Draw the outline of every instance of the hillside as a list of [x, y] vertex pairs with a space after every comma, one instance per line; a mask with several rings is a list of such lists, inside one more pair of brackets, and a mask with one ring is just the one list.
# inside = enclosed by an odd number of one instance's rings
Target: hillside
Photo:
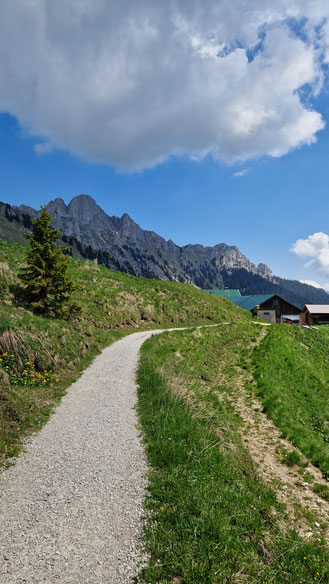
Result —
[[[328, 303], [328, 295], [325, 291], [294, 281], [287, 280], [274, 276], [268, 266], [262, 263], [256, 266], [234, 246], [223, 243], [210, 247], [195, 245], [178, 246], [170, 240], [168, 241], [151, 231], [142, 230], [126, 213], [120, 218], [107, 215], [89, 195], [78, 195], [67, 206], [62, 199], [58, 198], [50, 202], [47, 207], [54, 220], [54, 225], [60, 228], [63, 234], [62, 245], [68, 247], [70, 255], [80, 258], [93, 259], [97, 258], [99, 264], [134, 275], [169, 281], [177, 281], [195, 285], [203, 289], [218, 288], [239, 288], [243, 294], [266, 293], [276, 293], [283, 296], [289, 301], [302, 307], [306, 303]], [[37, 215], [37, 211], [25, 205], [17, 207], [0, 202], [0, 237], [6, 240], [22, 242], [31, 225], [31, 219]]]
[[[71, 258], [69, 268], [76, 285], [75, 299], [81, 306], [81, 316], [70, 321], [40, 317], [15, 303], [13, 293], [19, 269], [23, 265], [26, 246], [0, 240], [0, 383], [0, 463], [5, 464], [20, 451], [23, 438], [43, 425], [69, 385], [102, 349], [124, 335], [135, 331], [191, 325], [192, 329], [152, 337], [143, 347], [139, 371], [139, 413], [149, 464], [149, 494], [145, 502], [148, 511], [144, 534], [148, 560], [142, 571], [139, 582], [184, 582], [188, 584], [224, 582], [272, 583], [328, 581], [328, 528], [328, 418], [326, 394], [328, 376], [327, 349], [328, 332], [326, 327], [309, 330], [279, 325], [263, 327], [253, 323], [250, 314], [222, 298], [214, 297], [186, 284], [139, 278], [103, 267], [92, 261]], [[193, 325], [216, 323], [221, 326], [197, 330]], [[292, 441], [285, 442], [282, 433]]]
[[[148, 561], [142, 572], [141, 583], [182, 582], [187, 584], [242, 583], [265, 584], [329, 582], [329, 528], [328, 438], [328, 370], [327, 357], [328, 327], [310, 330], [280, 325], [264, 327], [246, 321], [208, 329], [176, 332], [155, 336], [143, 345], [138, 377], [139, 385], [139, 412], [150, 470], [148, 495], [145, 502], [147, 510], [144, 532]], [[323, 469], [323, 475], [313, 462]]]
[[253, 360], [255, 378], [257, 382], [257, 392], [262, 402], [264, 409], [286, 437], [308, 457], [319, 468], [329, 482], [329, 402], [328, 398], [329, 366], [327, 357], [329, 337], [329, 328], [325, 326], [309, 330], [298, 327], [270, 327], [267, 336], [254, 353]]
[[[215, 298], [193, 287], [174, 282], [165, 282], [135, 277], [99, 266], [95, 262], [71, 259], [69, 269], [76, 286], [75, 299], [82, 308], [81, 315], [70, 322], [40, 317], [14, 303], [13, 290], [19, 268], [24, 262], [26, 246], [0, 240], [0, 359], [2, 353], [15, 354], [15, 360], [9, 372], [14, 375], [17, 386], [10, 385], [4, 369], [0, 367], [0, 380], [2, 391], [0, 406], [0, 457], [4, 458], [18, 452], [21, 436], [39, 428], [68, 385], [102, 348], [124, 335], [137, 330], [147, 330], [157, 328], [229, 321], [243, 321], [249, 318], [249, 314], [237, 308], [226, 300]], [[22, 375], [26, 369], [26, 363], [30, 364], [40, 375], [51, 370], [59, 381], [51, 388], [25, 387]]]

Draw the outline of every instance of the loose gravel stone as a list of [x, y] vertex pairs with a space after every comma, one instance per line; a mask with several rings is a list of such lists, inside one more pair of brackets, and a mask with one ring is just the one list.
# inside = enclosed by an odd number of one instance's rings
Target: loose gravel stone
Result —
[[98, 356], [77, 382], [72, 385], [49, 421], [37, 436], [28, 444], [26, 452], [20, 456], [15, 465], [2, 474], [0, 484], [0, 584], [102, 584], [128, 584], [136, 574], [142, 557], [139, 541], [141, 521], [143, 514], [142, 502], [145, 491], [147, 466], [137, 427], [135, 407], [137, 400], [135, 374], [140, 346], [153, 332], [131, 334], [107, 348]]

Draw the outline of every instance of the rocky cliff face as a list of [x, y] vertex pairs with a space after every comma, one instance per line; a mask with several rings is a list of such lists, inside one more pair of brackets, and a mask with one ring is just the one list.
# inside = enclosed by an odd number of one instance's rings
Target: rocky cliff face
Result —
[[106, 254], [127, 271], [139, 276], [152, 276], [159, 279], [176, 280], [193, 284], [203, 287], [218, 287], [223, 285], [221, 274], [222, 269], [229, 273], [233, 270], [244, 269], [257, 274], [259, 269], [243, 255], [236, 246], [228, 246], [224, 243], [211, 247], [205, 247], [201, 245], [189, 245], [182, 247], [177, 246], [171, 240], [167, 241], [153, 232], [143, 230], [125, 213], [121, 218], [108, 216], [89, 195], [78, 195], [67, 206], [62, 199], [58, 198], [48, 204], [47, 209], [53, 217], [54, 225], [60, 228], [68, 240], [74, 238], [93, 250]]
[[[49, 203], [47, 208], [53, 219], [53, 224], [61, 229], [64, 243], [71, 255], [92, 259], [97, 258], [103, 265], [139, 276], [151, 277], [164, 280], [174, 280], [191, 284], [207, 289], [228, 287], [239, 288], [243, 294], [275, 292], [282, 295], [292, 302], [324, 302], [328, 295], [323, 291], [299, 283], [282, 280], [273, 276], [269, 267], [262, 263], [256, 266], [234, 246], [221, 243], [211, 247], [190, 244], [182, 247], [177, 246], [172, 240], [167, 241], [152, 231], [143, 230], [125, 213], [121, 218], [108, 216], [89, 195], [80, 195], [73, 198], [67, 206], [62, 199], [57, 198]], [[37, 216], [37, 211], [27, 206], [14, 207], [0, 202], [0, 237], [11, 240], [21, 241], [31, 227], [31, 219]], [[298, 293], [293, 292], [298, 289]]]
[[259, 263], [257, 267], [257, 273], [262, 276], [270, 280], [274, 277], [273, 276], [272, 272], [269, 267], [265, 264], [263, 263]]

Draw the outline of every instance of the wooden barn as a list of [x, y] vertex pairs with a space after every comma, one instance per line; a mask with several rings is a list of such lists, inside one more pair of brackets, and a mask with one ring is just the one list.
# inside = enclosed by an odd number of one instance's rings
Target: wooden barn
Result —
[[230, 299], [234, 304], [249, 311], [258, 316], [273, 323], [280, 323], [282, 315], [301, 315], [302, 310], [276, 294], [268, 294], [266, 295], [259, 294], [255, 295], [242, 296]]
[[304, 308], [301, 317], [301, 319], [304, 324], [317, 325], [325, 324], [329, 324], [329, 305], [312, 305], [308, 304], [304, 306]]

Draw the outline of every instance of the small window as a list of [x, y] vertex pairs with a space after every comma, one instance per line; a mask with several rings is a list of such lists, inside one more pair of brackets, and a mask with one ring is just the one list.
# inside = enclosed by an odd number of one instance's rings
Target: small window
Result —
[[270, 315], [270, 313], [269, 312], [265, 312], [263, 313], [265, 317], [265, 315]]

